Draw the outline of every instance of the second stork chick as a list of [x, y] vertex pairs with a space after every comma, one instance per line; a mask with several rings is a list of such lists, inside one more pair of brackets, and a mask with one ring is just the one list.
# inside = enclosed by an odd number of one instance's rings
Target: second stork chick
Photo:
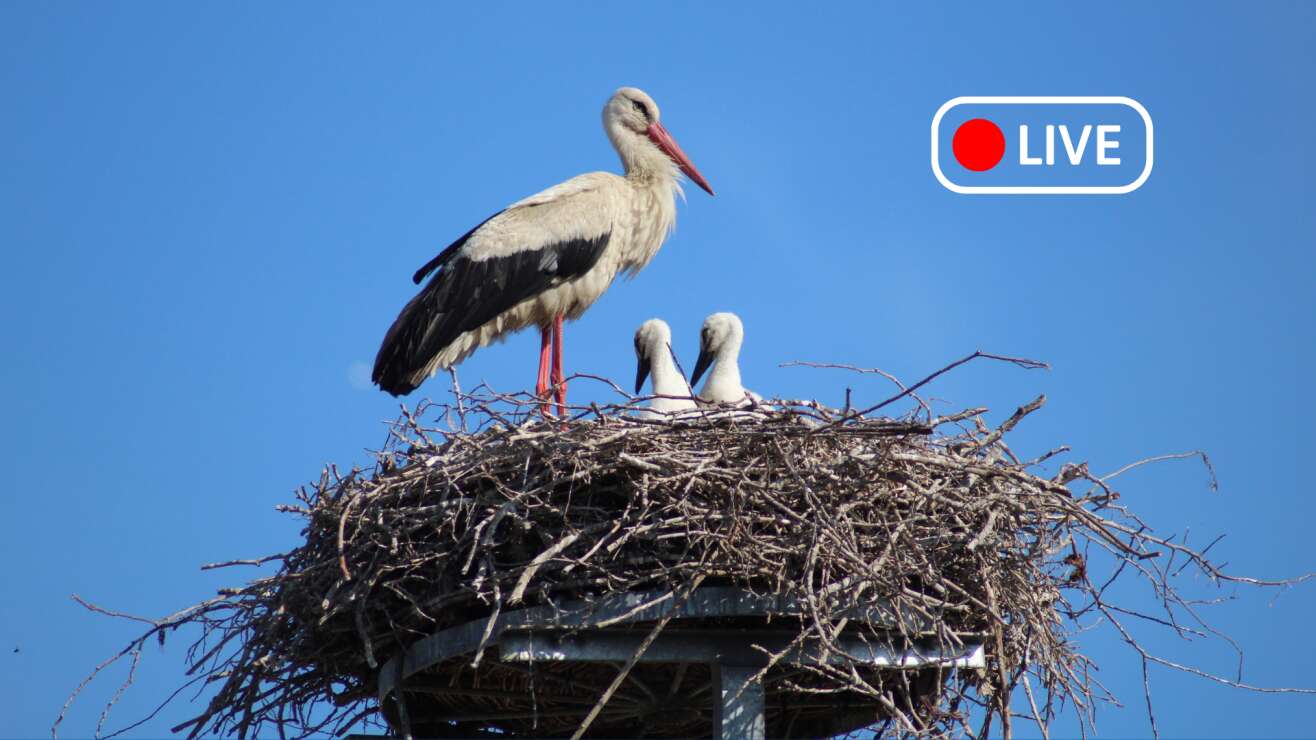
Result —
[[642, 324], [636, 331], [634, 339], [637, 367], [635, 393], [639, 395], [647, 377], [651, 378], [653, 395], [648, 407], [648, 416], [663, 416], [696, 408], [691, 387], [675, 364], [671, 347], [671, 332], [669, 327], [662, 319], [650, 319]]
[[691, 378], [692, 386], [696, 384], [705, 371], [712, 367], [707, 380], [698, 395], [700, 400], [710, 404], [740, 403], [757, 404], [762, 400], [761, 396], [743, 387], [738, 363], [738, 354], [743, 341], [744, 332], [742, 322], [736, 314], [728, 312], [719, 312], [708, 316], [703, 323], [700, 338], [700, 353]]

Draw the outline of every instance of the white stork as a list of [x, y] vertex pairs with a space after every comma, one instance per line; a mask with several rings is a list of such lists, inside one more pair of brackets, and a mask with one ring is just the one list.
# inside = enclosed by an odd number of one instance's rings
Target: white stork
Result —
[[700, 340], [700, 352], [691, 377], [692, 387], [711, 365], [712, 369], [707, 380], [697, 396], [701, 401], [714, 404], [748, 402], [751, 406], [762, 401], [761, 396], [743, 387], [738, 362], [738, 354], [743, 341], [744, 331], [740, 318], [735, 313], [721, 312], [707, 316], [702, 326]]
[[[477, 349], [529, 325], [540, 327], [541, 344], [536, 393], [543, 400], [553, 386], [559, 410], [565, 411], [565, 386], [562, 373], [562, 319], [577, 319], [623, 271], [632, 275], [648, 265], [674, 226], [680, 172], [712, 196], [713, 190], [659, 121], [659, 107], [644, 91], [626, 86], [612, 96], [603, 109], [603, 127], [622, 162], [625, 176], [602, 171], [580, 175], [507, 207], [467, 232], [417, 271], [412, 280], [418, 284], [433, 272], [428, 284], [405, 306], [386, 334], [376, 358], [371, 380], [393, 396], [408, 394], [438, 370], [453, 367]], [[550, 333], [553, 352], [550, 379]]]
[[671, 334], [669, 326], [660, 319], [650, 319], [642, 324], [636, 331], [634, 339], [637, 367], [635, 393], [639, 395], [647, 377], [651, 378], [654, 399], [649, 403], [646, 416], [653, 418], [665, 418], [672, 414], [696, 408], [692, 390], [674, 361], [671, 346]]

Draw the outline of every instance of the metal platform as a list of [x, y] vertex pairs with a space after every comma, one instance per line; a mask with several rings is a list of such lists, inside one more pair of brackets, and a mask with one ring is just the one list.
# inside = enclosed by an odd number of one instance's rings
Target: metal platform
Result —
[[[714, 738], [765, 738], [766, 733], [764, 688], [753, 676], [767, 666], [769, 653], [785, 653], [777, 665], [855, 664], [875, 669], [975, 668], [985, 667], [983, 642], [969, 639], [952, 649], [926, 642], [897, 646], [845, 635], [835, 641], [844, 654], [826, 653], [817, 645], [790, 646], [797, 633], [772, 626], [769, 618], [792, 617], [806, 612], [802, 605], [787, 598], [760, 595], [731, 587], [703, 587], [679, 603], [671, 592], [636, 592], [606, 596], [592, 602], [583, 601], [503, 612], [495, 619], [482, 619], [443, 630], [417, 642], [403, 655], [386, 663], [379, 672], [379, 697], [382, 706], [412, 677], [447, 660], [475, 654], [482, 646], [504, 663], [626, 663], [637, 653], [649, 630], [634, 628], [636, 623], [654, 622], [670, 616], [669, 626], [651, 642], [638, 663], [707, 664], [720, 697], [712, 702]], [[934, 625], [926, 616], [895, 612], [885, 603], [853, 604], [842, 611], [843, 616], [878, 630], [897, 630], [906, 634], [930, 634]], [[404, 700], [397, 702], [404, 729], [410, 725]]]

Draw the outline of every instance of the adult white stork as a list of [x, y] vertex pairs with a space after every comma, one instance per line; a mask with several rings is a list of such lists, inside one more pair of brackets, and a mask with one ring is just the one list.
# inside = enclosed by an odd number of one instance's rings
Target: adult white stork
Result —
[[666, 418], [671, 414], [696, 408], [691, 387], [675, 363], [671, 347], [671, 332], [669, 326], [660, 319], [650, 319], [642, 324], [636, 331], [634, 339], [637, 367], [635, 393], [639, 394], [647, 377], [651, 379], [654, 398], [648, 405], [649, 418]]
[[721, 312], [707, 316], [702, 326], [700, 340], [700, 352], [691, 377], [691, 385], [696, 384], [705, 371], [712, 367], [708, 378], [698, 395], [700, 400], [714, 404], [747, 402], [754, 405], [762, 401], [761, 396], [743, 387], [737, 358], [744, 336], [743, 324], [735, 313]]
[[[577, 318], [606, 290], [620, 271], [633, 275], [648, 264], [674, 226], [680, 172], [712, 195], [709, 185], [660, 122], [659, 107], [644, 91], [626, 86], [612, 96], [603, 109], [603, 127], [621, 160], [625, 176], [600, 171], [581, 175], [506, 207], [466, 233], [418, 270], [412, 280], [418, 284], [433, 272], [425, 287], [405, 306], [387, 333], [375, 360], [372, 380], [394, 396], [408, 394], [438, 370], [453, 367], [478, 348], [533, 324], [542, 330], [536, 394], [543, 400], [553, 387], [560, 412], [565, 408], [565, 387], [562, 374], [562, 321]], [[552, 345], [552, 368], [550, 377], [550, 340]]]

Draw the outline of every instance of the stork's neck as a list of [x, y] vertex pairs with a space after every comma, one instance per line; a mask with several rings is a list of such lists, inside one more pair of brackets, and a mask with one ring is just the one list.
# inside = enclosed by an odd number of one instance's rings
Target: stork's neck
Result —
[[650, 365], [650, 370], [654, 395], [665, 396], [690, 396], [690, 390], [683, 375], [677, 370], [666, 342], [652, 349]]
[[646, 137], [616, 124], [607, 128], [608, 136], [619, 156], [627, 179], [636, 185], [652, 187], [673, 195], [679, 191], [679, 168], [668, 156]]
[[714, 364], [711, 370], [708, 383], [712, 386], [721, 389], [741, 389], [741, 377], [738, 364], [739, 341], [728, 341], [716, 350], [714, 357]]
[[616, 264], [618, 268], [632, 274], [646, 267], [676, 224], [676, 195], [681, 192], [678, 178], [680, 169], [646, 136], [618, 126], [608, 126], [607, 131], [625, 170], [625, 181], [629, 186], [620, 231], [614, 235]]

